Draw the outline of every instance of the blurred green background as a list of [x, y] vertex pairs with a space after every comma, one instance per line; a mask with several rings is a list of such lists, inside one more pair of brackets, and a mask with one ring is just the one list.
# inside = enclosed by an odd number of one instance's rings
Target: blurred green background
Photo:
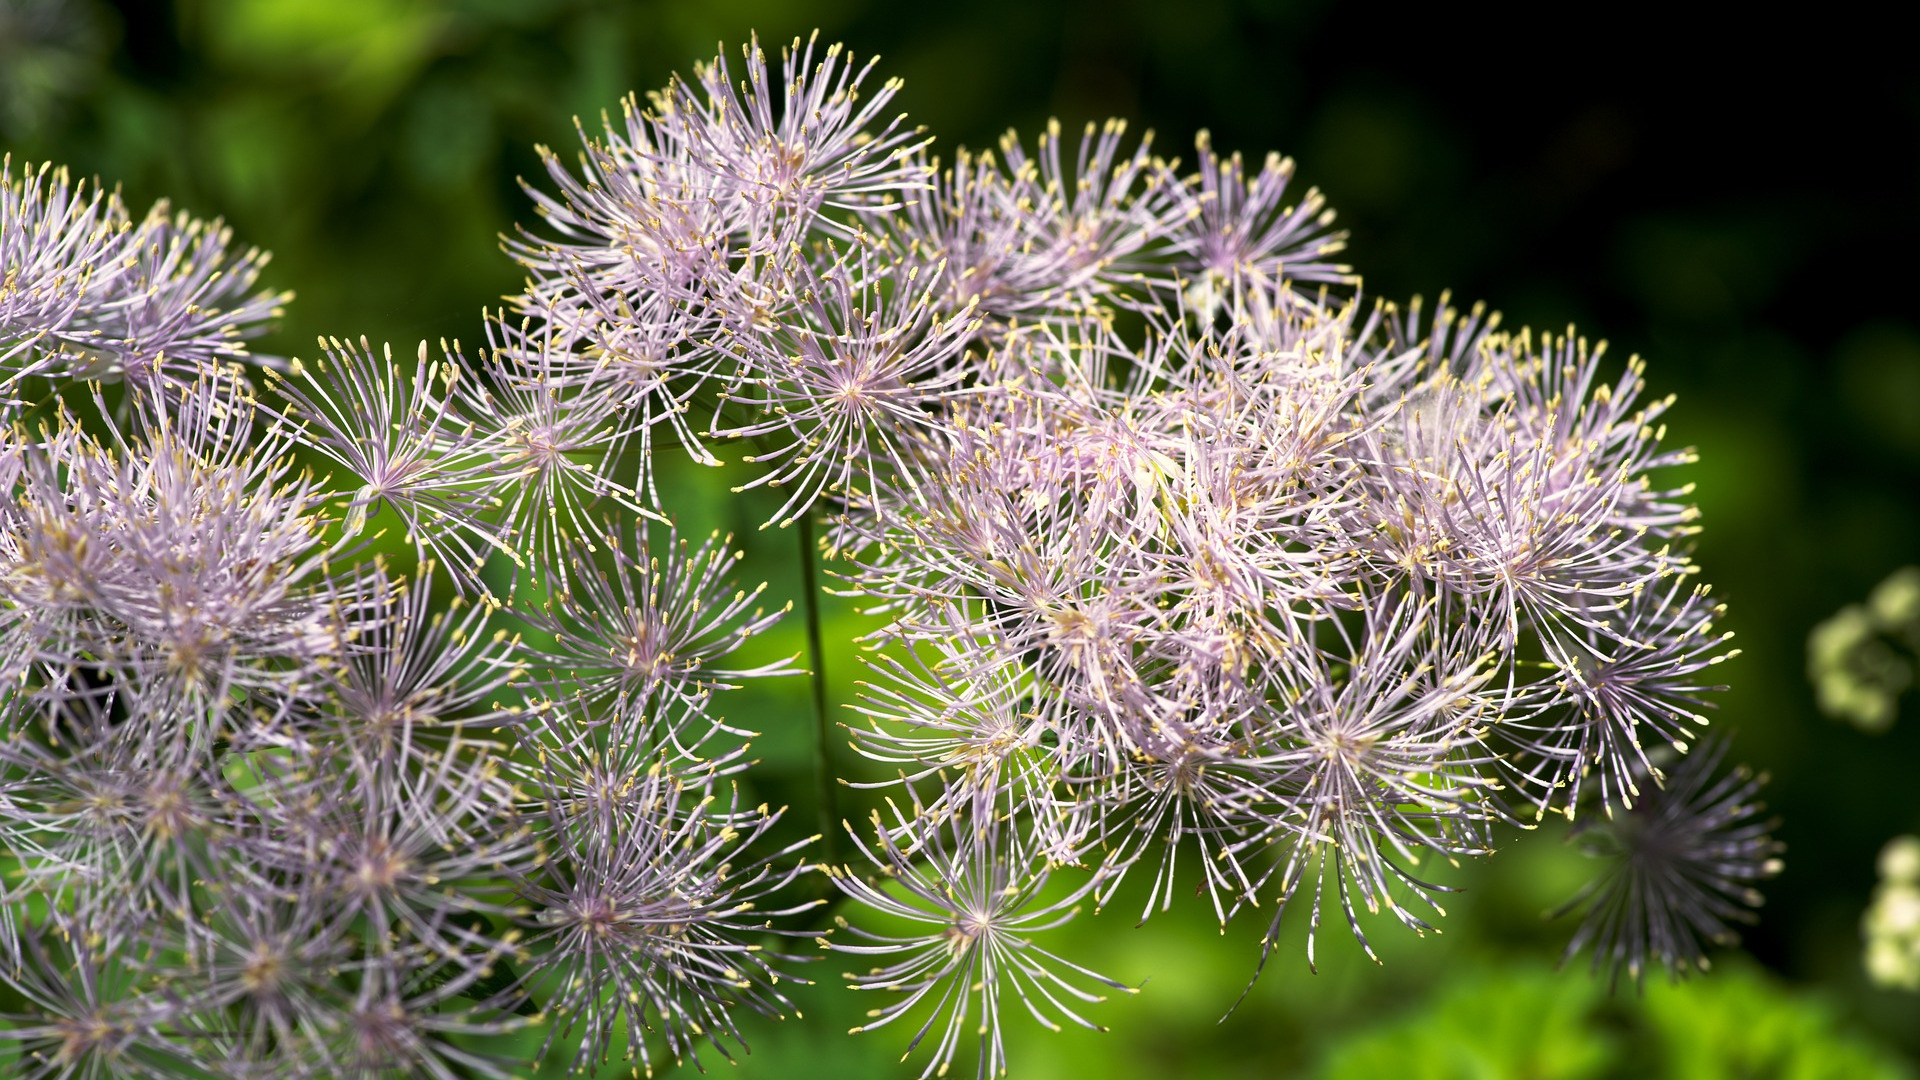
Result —
[[[1482, 298], [1514, 324], [1579, 328], [1650, 360], [1651, 393], [1678, 393], [1669, 439], [1699, 446], [1700, 557], [1740, 638], [1716, 722], [1739, 733], [1733, 754], [1768, 772], [1789, 853], [1758, 927], [1709, 980], [1610, 997], [1581, 970], [1549, 973], [1568, 928], [1539, 919], [1579, 883], [1578, 857], [1544, 833], [1454, 877], [1467, 887], [1436, 941], [1379, 929], [1383, 969], [1329, 932], [1317, 977], [1299, 959], [1299, 927], [1243, 1008], [1217, 1025], [1249, 973], [1259, 926], [1238, 923], [1223, 937], [1198, 908], [1131, 930], [1133, 905], [1076, 925], [1066, 951], [1147, 991], [1098, 1013], [1113, 1032], [1052, 1037], [1014, 1018], [1016, 1076], [1800, 1077], [1906, 1075], [1920, 1050], [1920, 997], [1870, 989], [1860, 973], [1858, 926], [1882, 843], [1920, 828], [1920, 720], [1874, 738], [1818, 717], [1803, 673], [1806, 631], [1920, 550], [1920, 74], [1901, 35], [1864, 6], [1826, 3], [1779, 22], [1689, 17], [1677, 6], [1606, 5], [1604, 15], [1497, 17], [1436, 5], [1331, 4], [1322, 0], [980, 0], [962, 5], [805, 0], [0, 0], [0, 147], [19, 159], [52, 159], [121, 187], [136, 210], [159, 198], [232, 224], [240, 240], [275, 252], [267, 283], [299, 294], [265, 352], [304, 353], [317, 332], [395, 341], [478, 336], [478, 309], [520, 286], [497, 238], [533, 216], [515, 177], [537, 175], [536, 142], [568, 152], [573, 128], [756, 29], [770, 45], [817, 27], [907, 81], [897, 104], [947, 146], [989, 146], [1002, 130], [1124, 115], [1176, 155], [1206, 126], [1220, 148], [1291, 153], [1353, 231], [1349, 255], [1374, 295]], [[901, 1076], [899, 1034], [841, 1037], [866, 1003], [825, 987], [799, 993], [810, 1019], [755, 1027], [742, 1076]], [[799, 687], [761, 693], [742, 706], [764, 730], [769, 788], [805, 799], [807, 746]], [[790, 538], [753, 533], [758, 511], [714, 496], [711, 484], [687, 486], [690, 522], [735, 529], [779, 596], [792, 595]], [[851, 695], [850, 662], [833, 666], [835, 697]]]

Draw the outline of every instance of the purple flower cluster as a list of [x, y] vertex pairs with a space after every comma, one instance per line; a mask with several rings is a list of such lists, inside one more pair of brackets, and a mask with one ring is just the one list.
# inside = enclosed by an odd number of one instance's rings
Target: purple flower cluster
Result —
[[[1614, 366], [1578, 337], [1507, 332], [1480, 310], [1364, 303], [1318, 192], [1291, 197], [1292, 162], [1220, 156], [1202, 132], [1191, 173], [1115, 123], [940, 161], [841, 48], [796, 41], [773, 71], [756, 42], [737, 77], [723, 56], [586, 136], [577, 174], [546, 152], [554, 195], [532, 190], [544, 226], [508, 243], [532, 276], [468, 356], [456, 342], [403, 363], [366, 342], [323, 341], [316, 358], [251, 368], [233, 362], [280, 297], [250, 293], [261, 256], [229, 257], [221, 229], [159, 212], [134, 226], [116, 200], [45, 169], [0, 177], [0, 491], [0, 981], [29, 1004], [8, 1031], [31, 1075], [504, 1076], [487, 1038], [540, 1018], [550, 1053], [583, 1067], [738, 1046], [737, 1010], [783, 1013], [781, 935], [811, 935], [802, 872], [822, 869], [846, 911], [823, 946], [872, 961], [849, 985], [885, 998], [864, 1027], [911, 1026], [935, 1076], [975, 1042], [981, 1074], [1005, 1072], [1002, 1014], [1086, 1025], [1103, 991], [1131, 989], [1043, 946], [1046, 931], [1144, 881], [1143, 921], [1197, 880], [1218, 920], [1266, 905], [1265, 959], [1288, 907], [1337, 908], [1368, 953], [1364, 912], [1422, 931], [1439, 911], [1424, 865], [1490, 850], [1497, 830], [1580, 813], [1621, 863], [1583, 902], [1599, 966], [1685, 970], [1759, 899], [1748, 884], [1779, 869], [1748, 778], [1712, 779], [1721, 748], [1691, 754], [1726, 641], [1688, 551], [1697, 513], [1660, 472], [1690, 457], [1667, 448], [1637, 360]], [[778, 504], [768, 525], [829, 526], [822, 553], [877, 622], [851, 740], [885, 806], [851, 834], [853, 861], [809, 867], [774, 811], [743, 796], [749, 737], [713, 706], [738, 680], [799, 673], [733, 657], [779, 618], [727, 583], [737, 552], [679, 540], [653, 462], [671, 444], [702, 465], [740, 459]]]
[[[606, 537], [614, 568], [576, 571], [579, 590], [527, 614], [541, 645], [507, 634], [497, 601], [466, 602], [427, 557], [405, 577], [363, 554], [351, 522], [357, 496], [295, 472], [289, 439], [313, 414], [268, 415], [232, 380], [211, 401], [158, 389], [128, 394], [129, 421], [95, 437], [61, 412], [59, 427], [11, 431], [18, 466], [0, 526], [6, 686], [0, 769], [4, 983], [32, 1009], [8, 1030], [29, 1076], [504, 1076], [513, 1062], [489, 1056], [472, 1037], [507, 1032], [544, 1008], [553, 1039], [576, 1038], [578, 1063], [658, 1053], [638, 1032], [652, 1029], [676, 1060], [735, 1038], [726, 1010], [737, 1003], [775, 1011], [784, 1004], [759, 938], [774, 909], [755, 908], [801, 872], [790, 847], [760, 844], [780, 813], [743, 804], [731, 779], [745, 766], [745, 744], [707, 712], [730, 678], [783, 673], [779, 663], [735, 672], [722, 665], [736, 646], [773, 622], [726, 586], [732, 559], [717, 539], [697, 549], [639, 526]], [[203, 423], [194, 410], [215, 401], [225, 420]]]
[[[582, 1068], [615, 1058], [683, 1060], [739, 1043], [734, 1009], [784, 1010], [767, 925], [818, 903], [795, 888], [801, 844], [770, 837], [782, 812], [747, 802], [737, 788], [751, 734], [724, 724], [710, 705], [740, 679], [793, 673], [786, 662], [739, 666], [728, 658], [778, 619], [728, 580], [738, 554], [717, 537], [695, 547], [643, 519], [608, 520], [557, 574], [516, 517], [530, 474], [526, 414], [490, 407], [513, 390], [458, 392], [459, 356], [407, 370], [369, 350], [325, 342], [319, 360], [263, 370], [272, 401], [258, 398], [245, 370], [208, 360], [195, 374], [124, 384], [23, 365], [10, 371], [0, 550], [0, 986], [25, 1007], [3, 1031], [26, 1077], [505, 1077], [516, 1064], [484, 1041], [545, 1017], [547, 1041]], [[480, 573], [490, 555], [510, 582], [527, 566], [569, 584], [505, 605]], [[390, 512], [413, 542], [396, 557], [368, 534]], [[317, 456], [337, 466], [324, 478], [305, 465]]]

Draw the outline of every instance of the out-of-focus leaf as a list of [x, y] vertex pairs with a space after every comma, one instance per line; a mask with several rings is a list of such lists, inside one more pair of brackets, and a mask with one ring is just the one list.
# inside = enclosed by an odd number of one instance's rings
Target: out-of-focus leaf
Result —
[[1578, 1080], [1606, 1075], [1619, 1053], [1617, 1036], [1594, 1022], [1593, 1012], [1604, 995], [1598, 982], [1535, 967], [1500, 973], [1472, 973], [1450, 981], [1426, 1008], [1360, 1033], [1329, 1052], [1317, 1075], [1325, 1080], [1368, 1080], [1389, 1076], [1404, 1080]]
[[450, 18], [443, 5], [433, 0], [330, 0], [325, 4], [301, 0], [209, 0], [197, 6], [195, 25], [205, 37], [211, 54], [222, 64], [237, 70], [307, 78], [358, 121], [374, 115], [405, 89], [431, 55]]
[[1661, 1063], [1661, 1075], [1680, 1080], [1744, 1080], [1761, 1077], [1783, 1080], [1897, 1080], [1914, 1076], [1910, 1070], [1885, 1051], [1844, 1030], [1827, 1000], [1809, 991], [1791, 991], [1766, 976], [1741, 968], [1676, 985], [1649, 986], [1641, 1015], [1658, 1049], [1653, 1058]]

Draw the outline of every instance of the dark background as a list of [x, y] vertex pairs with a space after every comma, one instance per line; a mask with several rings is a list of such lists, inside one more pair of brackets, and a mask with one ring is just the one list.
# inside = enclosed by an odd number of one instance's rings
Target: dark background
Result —
[[[0, 147], [120, 184], [136, 210], [164, 196], [201, 215], [224, 215], [241, 241], [275, 251], [267, 283], [300, 294], [266, 352], [301, 352], [316, 333], [412, 340], [478, 336], [477, 310], [520, 285], [497, 237], [533, 215], [515, 177], [538, 178], [537, 142], [571, 155], [575, 114], [591, 129], [625, 92], [656, 88], [725, 41], [732, 56], [752, 28], [771, 46], [816, 27], [907, 82], [896, 103], [947, 146], [991, 146], [1005, 128], [1126, 116], [1166, 155], [1189, 153], [1195, 130], [1210, 128], [1217, 148], [1296, 156], [1301, 183], [1322, 187], [1352, 237], [1348, 254], [1374, 296], [1484, 300], [1514, 325], [1579, 330], [1649, 359], [1650, 395], [1678, 394], [1668, 440], [1699, 447], [1700, 559], [1739, 637], [1715, 725], [1739, 732], [1734, 754], [1769, 772], [1788, 862], [1746, 947], [1793, 997], [1864, 1037], [1920, 1050], [1920, 998], [1867, 988], [1859, 971], [1858, 920], [1873, 883], [1872, 857], [1890, 836], [1920, 829], [1920, 720], [1873, 738], [1818, 716], [1803, 673], [1810, 626], [1920, 554], [1920, 86], [1911, 37], [1862, 5], [1808, 4], [1771, 19], [1666, 5], [1593, 7], [1590, 17], [1308, 0], [912, 3], [842, 0], [621, 3], [580, 0], [122, 0], [118, 4], [0, 0]], [[1532, 896], [1511, 870], [1467, 920], [1467, 945], [1352, 997], [1327, 1030], [1348, 1031], [1396, 1009], [1432, 1009], [1433, 987], [1554, 957], [1554, 934], [1503, 925]], [[1268, 1020], [1313, 997], [1309, 975], [1287, 965]], [[1262, 1060], [1244, 1047], [1201, 1053], [1224, 1074]], [[1286, 1061], [1325, 1061], [1304, 1021]]]

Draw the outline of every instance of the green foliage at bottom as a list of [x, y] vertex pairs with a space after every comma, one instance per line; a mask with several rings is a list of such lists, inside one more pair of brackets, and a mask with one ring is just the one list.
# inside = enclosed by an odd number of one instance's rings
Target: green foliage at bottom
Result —
[[1675, 1080], [1898, 1080], [1914, 1075], [1896, 1057], [1844, 1029], [1828, 1002], [1815, 994], [1792, 990], [1744, 966], [1676, 985], [1651, 984], [1638, 997], [1626, 988], [1610, 998], [1603, 983], [1537, 966], [1514, 966], [1455, 978], [1419, 1009], [1363, 1029], [1338, 1042], [1321, 1058], [1317, 1080], [1600, 1080], [1604, 1078], [1671, 1078]]

